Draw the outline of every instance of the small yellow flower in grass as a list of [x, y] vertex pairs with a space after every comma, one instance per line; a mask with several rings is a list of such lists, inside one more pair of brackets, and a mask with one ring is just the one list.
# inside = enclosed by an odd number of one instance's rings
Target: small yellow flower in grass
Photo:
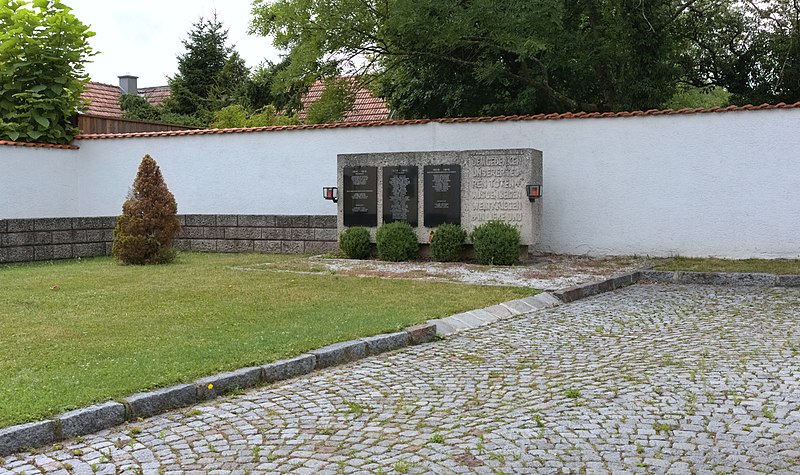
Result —
[[209, 383], [207, 387], [210, 390], [212, 390], [214, 386], [212, 385], [214, 384]]

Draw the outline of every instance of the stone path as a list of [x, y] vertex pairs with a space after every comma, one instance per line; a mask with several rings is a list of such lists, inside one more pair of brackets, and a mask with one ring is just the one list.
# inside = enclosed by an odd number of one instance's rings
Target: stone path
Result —
[[283, 472], [317, 474], [358, 473], [800, 473], [800, 288], [783, 288], [639, 285], [469, 331], [443, 341], [390, 353], [150, 419], [54, 447], [37, 454], [23, 453], [0, 460], [0, 473], [106, 474], [211, 473], [268, 473]]

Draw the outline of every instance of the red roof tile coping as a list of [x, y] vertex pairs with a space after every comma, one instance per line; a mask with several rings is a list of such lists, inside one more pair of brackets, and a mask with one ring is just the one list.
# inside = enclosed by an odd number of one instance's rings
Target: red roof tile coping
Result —
[[14, 146], [36, 148], [42, 148], [63, 149], [76, 150], [80, 148], [75, 145], [48, 144], [40, 143], [16, 142], [0, 140], [0, 146]]
[[163, 137], [174, 136], [199, 135], [295, 130], [351, 128], [356, 127], [370, 127], [435, 123], [471, 123], [494, 122], [548, 120], [637, 117], [650, 116], [694, 114], [762, 110], [800, 108], [800, 101], [792, 104], [780, 103], [772, 105], [768, 104], [720, 107], [684, 109], [674, 110], [670, 109], [662, 110], [653, 109], [645, 111], [613, 112], [576, 112], [527, 115], [521, 115], [486, 117], [429, 119], [344, 122], [325, 124], [278, 126], [247, 128], [211, 129], [113, 134], [85, 134], [77, 136], [77, 140], [86, 140], [112, 138]]

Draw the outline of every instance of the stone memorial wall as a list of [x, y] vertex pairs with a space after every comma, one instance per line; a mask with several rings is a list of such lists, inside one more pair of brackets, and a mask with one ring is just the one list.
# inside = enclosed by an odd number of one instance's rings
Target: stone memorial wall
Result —
[[506, 150], [489, 150], [348, 154], [338, 156], [338, 187], [343, 200], [338, 209], [338, 227], [340, 231], [346, 227], [365, 226], [374, 230], [382, 224], [394, 221], [404, 221], [416, 228], [420, 242], [428, 244], [431, 230], [444, 223], [460, 224], [468, 233], [484, 222], [498, 220], [509, 222], [520, 230], [523, 245], [530, 246], [538, 241], [541, 212], [541, 199], [533, 203], [528, 200], [525, 187], [531, 183], [542, 184], [542, 153], [532, 149], [510, 149]]

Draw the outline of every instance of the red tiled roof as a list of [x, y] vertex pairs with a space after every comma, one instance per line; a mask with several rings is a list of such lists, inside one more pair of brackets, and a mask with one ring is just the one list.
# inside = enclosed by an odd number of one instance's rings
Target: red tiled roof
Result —
[[[81, 97], [88, 100], [89, 104], [85, 114], [95, 116], [121, 119], [123, 116], [119, 105], [119, 101], [122, 91], [119, 86], [95, 82], [89, 82], [86, 86]], [[156, 105], [161, 104], [165, 98], [169, 96], [169, 86], [157, 86], [155, 87], [139, 88], [139, 91], [151, 105]]]
[[321, 129], [423, 124], [432, 123], [470, 123], [516, 121], [550, 120], [573, 119], [616, 118], [647, 116], [676, 115], [782, 109], [800, 108], [800, 101], [792, 104], [779, 103], [774, 105], [764, 104], [757, 106], [750, 105], [738, 106], [668, 110], [655, 110], [623, 112], [591, 113], [584, 112], [486, 117], [403, 120], [366, 121], [358, 122], [344, 122], [329, 124], [299, 125], [287, 126], [272, 126], [249, 128], [212, 129], [114, 134], [85, 134], [77, 136], [76, 139], [84, 140], [113, 138], [158, 137], [260, 132], [271, 131]]
[[[375, 96], [366, 87], [357, 87], [352, 78], [350, 83], [354, 85], [355, 99], [352, 109], [346, 113], [343, 122], [354, 122], [383, 121], [387, 119], [389, 115], [389, 110], [384, 100]], [[306, 112], [310, 105], [320, 98], [325, 89], [325, 83], [321, 80], [317, 80], [309, 89], [302, 99], [303, 108], [298, 114], [301, 120], [306, 120]]]
[[43, 148], [63, 149], [76, 150], [80, 148], [75, 145], [48, 144], [40, 143], [15, 142], [11, 141], [0, 140], [0, 146], [18, 146], [22, 147]]

